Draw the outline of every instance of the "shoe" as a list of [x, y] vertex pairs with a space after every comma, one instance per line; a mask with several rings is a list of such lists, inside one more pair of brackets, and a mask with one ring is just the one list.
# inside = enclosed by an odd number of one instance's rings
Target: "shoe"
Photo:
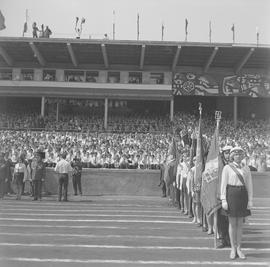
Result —
[[184, 215], [188, 215], [188, 212], [186, 211], [185, 210]]
[[236, 258], [236, 251], [234, 250], [232, 250], [230, 254], [230, 259], [232, 260]]
[[207, 232], [208, 231], [207, 227], [203, 226], [202, 228], [202, 232]]
[[207, 233], [208, 235], [212, 235], [214, 232], [210, 229], [209, 228]]
[[194, 218], [191, 223], [195, 224], [196, 223], [196, 219]]
[[237, 247], [237, 254], [240, 259], [246, 259], [246, 257], [242, 251], [241, 251], [240, 247]]
[[219, 249], [225, 248], [225, 246], [226, 246], [224, 242], [222, 242], [216, 247]]

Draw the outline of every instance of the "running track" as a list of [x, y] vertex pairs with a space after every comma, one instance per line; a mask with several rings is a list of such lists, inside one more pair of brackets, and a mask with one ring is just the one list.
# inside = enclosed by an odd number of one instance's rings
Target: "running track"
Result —
[[213, 236], [209, 236], [201, 231], [201, 228], [192, 224], [190, 219], [180, 213], [176, 208], [168, 206], [168, 200], [160, 197], [122, 196], [95, 196], [71, 197], [69, 202], [57, 202], [55, 196], [45, 198], [40, 202], [34, 202], [25, 195], [22, 200], [17, 202], [13, 196], [4, 198], [0, 203], [0, 267], [7, 267], [18, 266], [22, 267], [81, 266], [126, 266], [130, 267], [141, 266], [241, 266], [270, 266], [270, 199], [264, 198], [257, 198], [251, 216], [245, 226], [243, 241], [243, 250], [247, 256], [247, 260], [229, 260], [229, 249], [214, 249]]

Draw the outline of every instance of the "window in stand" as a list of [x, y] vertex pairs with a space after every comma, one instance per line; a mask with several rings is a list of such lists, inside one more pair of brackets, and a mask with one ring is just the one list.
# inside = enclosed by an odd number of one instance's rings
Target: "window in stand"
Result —
[[164, 73], [151, 73], [150, 76], [150, 83], [153, 84], [164, 84]]
[[141, 84], [142, 82], [142, 73], [140, 72], [129, 72], [129, 78], [128, 83]]
[[43, 81], [55, 81], [56, 79], [56, 70], [43, 70]]
[[21, 73], [22, 80], [30, 81], [34, 80], [34, 70], [32, 69], [23, 69], [22, 68]]
[[108, 77], [107, 82], [110, 83], [120, 83], [120, 72], [108, 72]]
[[86, 82], [92, 82], [94, 83], [98, 81], [99, 72], [97, 71], [87, 71], [86, 74]]
[[12, 69], [0, 69], [0, 80], [12, 80]]
[[84, 75], [84, 71], [79, 71], [69, 70], [65, 70], [64, 73], [65, 77], [65, 81], [68, 82], [84, 82], [85, 78]]

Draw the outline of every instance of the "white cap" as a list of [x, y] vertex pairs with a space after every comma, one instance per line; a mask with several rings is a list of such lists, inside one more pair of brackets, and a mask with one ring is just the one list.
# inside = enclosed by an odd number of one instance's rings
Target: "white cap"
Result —
[[240, 147], [235, 147], [230, 150], [230, 154], [236, 151], [242, 151], [244, 154], [244, 150]]
[[230, 150], [234, 147], [227, 145], [226, 145], [222, 148], [222, 152], [227, 151], [227, 150], [232, 151]]

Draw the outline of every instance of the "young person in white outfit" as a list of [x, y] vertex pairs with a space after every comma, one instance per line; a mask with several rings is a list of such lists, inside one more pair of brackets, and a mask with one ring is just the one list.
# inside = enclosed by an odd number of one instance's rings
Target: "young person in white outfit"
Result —
[[230, 259], [235, 259], [237, 256], [241, 259], [245, 259], [245, 256], [241, 250], [241, 246], [243, 223], [244, 217], [251, 215], [250, 210], [248, 210], [252, 207], [253, 195], [253, 189], [251, 173], [248, 166], [242, 167], [241, 162], [243, 159], [245, 154], [243, 149], [239, 147], [231, 148], [230, 154], [232, 162], [224, 167], [222, 172], [221, 187], [221, 194], [222, 208], [227, 212], [229, 220], [229, 232], [231, 247]]

